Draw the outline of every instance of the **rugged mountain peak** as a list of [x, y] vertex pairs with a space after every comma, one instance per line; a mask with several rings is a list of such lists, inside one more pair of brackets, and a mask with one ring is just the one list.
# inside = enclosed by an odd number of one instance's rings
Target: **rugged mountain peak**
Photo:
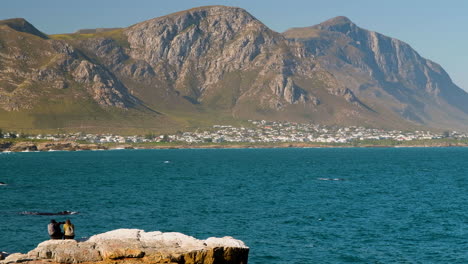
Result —
[[251, 14], [244, 9], [239, 7], [228, 6], [220, 5], [211, 5], [209, 6], [202, 6], [189, 9], [169, 14], [168, 15], [156, 18], [155, 19], [161, 18], [165, 18], [170, 17], [182, 15], [189, 13], [211, 12], [219, 12], [234, 13], [238, 13], [246, 15], [253, 17]]
[[325, 26], [330, 26], [346, 24], [354, 24], [348, 17], [342, 16], [339, 16], [332, 18], [325, 21], [321, 23], [320, 24], [320, 25]]
[[321, 32], [334, 32], [346, 34], [351, 34], [359, 31], [359, 27], [355, 24], [348, 18], [344, 16], [337, 16], [321, 23], [313, 26], [305, 27], [299, 27], [291, 28], [284, 32], [283, 34], [286, 38], [300, 40], [300, 39], [319, 38]]
[[125, 30], [129, 42], [132, 49], [132, 55], [139, 59], [144, 59], [154, 67], [163, 60], [169, 60], [172, 65], [179, 69], [188, 57], [198, 58], [199, 56], [220, 48], [228, 41], [230, 41], [244, 31], [247, 35], [252, 29], [267, 28], [243, 9], [234, 7], [216, 6], [207, 6], [179, 12], [149, 20], [135, 25]]
[[204, 6], [178, 12], [148, 20], [134, 25], [130, 28], [154, 23], [159, 24], [162, 22], [169, 22], [176, 23], [178, 27], [183, 27], [189, 25], [194, 22], [201, 19], [211, 16], [218, 16], [221, 20], [222, 18], [229, 19], [234, 19], [243, 23], [247, 23], [253, 20], [259, 21], [249, 13], [245, 10], [241, 8], [235, 7], [223, 6], [217, 5], [215, 6]]
[[[302, 42], [311, 53], [315, 55], [321, 65], [339, 79], [346, 82], [346, 87], [364, 101], [377, 101], [376, 105], [384, 105], [392, 102], [391, 110], [408, 120], [421, 124], [442, 123], [451, 117], [440, 118], [431, 113], [439, 112], [440, 117], [449, 104], [456, 111], [468, 113], [468, 108], [465, 103], [468, 97], [460, 88], [453, 84], [448, 75], [440, 66], [420, 56], [411, 46], [404, 42], [357, 26], [346, 17], [336, 17], [312, 27], [292, 29], [284, 33], [287, 38]], [[354, 83], [347, 80], [361, 80]]]
[[[157, 76], [164, 76], [158, 81], [165, 82], [185, 98], [189, 98], [191, 102], [229, 105], [236, 104], [243, 93], [253, 87], [261, 90], [264, 85], [271, 88], [278, 83], [282, 84], [281, 91], [276, 96], [289, 103], [298, 101], [302, 95], [293, 83], [292, 79], [288, 82], [284, 81], [300, 68], [304, 64], [298, 63], [292, 58], [305, 57], [305, 50], [299, 46], [289, 42], [280, 34], [271, 30], [246, 11], [238, 7], [215, 6], [207, 6], [184, 11], [153, 19], [140, 23], [125, 29], [124, 33], [127, 37], [130, 48], [129, 56], [135, 61], [139, 61], [140, 65], [134, 64], [129, 66], [134, 68], [146, 65], [151, 67]], [[222, 93], [220, 88], [225, 77], [237, 75], [241, 78], [247, 78], [247, 72], [263, 76], [255, 79], [257, 83], [241, 88], [223, 103], [219, 103], [219, 98], [225, 97], [227, 93]], [[310, 68], [313, 63], [305, 63], [306, 67]], [[277, 76], [281, 81], [277, 82], [273, 79]]]
[[319, 24], [313, 27], [314, 28], [321, 30], [334, 31], [338, 32], [345, 33], [345, 34], [356, 29], [357, 27], [350, 19], [344, 16], [338, 16], [333, 18]]
[[26, 20], [23, 18], [12, 18], [14, 19], [0, 20], [0, 26], [5, 25], [17, 31], [32, 34], [44, 39], [48, 39], [48, 36], [40, 31], [31, 24]]

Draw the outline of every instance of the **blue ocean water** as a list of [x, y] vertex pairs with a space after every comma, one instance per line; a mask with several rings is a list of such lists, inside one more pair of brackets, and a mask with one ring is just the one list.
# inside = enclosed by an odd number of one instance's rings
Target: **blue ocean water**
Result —
[[[0, 187], [0, 251], [15, 252], [26, 252], [48, 238], [46, 227], [52, 216], [24, 215], [19, 213], [40, 211], [45, 212], [76, 211], [80, 214], [68, 216], [75, 225], [77, 237], [85, 237], [119, 228], [136, 228], [148, 231], [180, 232], [199, 238], [231, 236], [244, 241], [250, 248], [249, 263], [468, 263], [468, 148], [336, 148], [332, 149], [240, 149], [130, 150], [32, 153], [0, 153], [0, 181], [9, 184]], [[53, 216], [57, 220], [64, 221], [66, 216]]]

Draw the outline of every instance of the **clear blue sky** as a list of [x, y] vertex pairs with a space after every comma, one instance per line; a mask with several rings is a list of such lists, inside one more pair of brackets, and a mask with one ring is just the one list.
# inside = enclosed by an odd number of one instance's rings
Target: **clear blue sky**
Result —
[[252, 14], [272, 29], [281, 32], [291, 27], [311, 26], [333, 17], [343, 15], [349, 18], [359, 26], [368, 29], [402, 40], [408, 43], [424, 57], [432, 60], [442, 65], [457, 85], [468, 91], [468, 1], [462, 0], [441, 1], [437, 0], [393, 0], [389, 1], [369, 0], [221, 0], [217, 1], [207, 0], [89, 0], [68, 1], [64, 0], [3, 0], [0, 9], [0, 19], [22, 17], [26, 19], [42, 31], [48, 34], [73, 32], [83, 28], [112, 27], [125, 27], [152, 18], [198, 6], [209, 5], [222, 5], [242, 7]]

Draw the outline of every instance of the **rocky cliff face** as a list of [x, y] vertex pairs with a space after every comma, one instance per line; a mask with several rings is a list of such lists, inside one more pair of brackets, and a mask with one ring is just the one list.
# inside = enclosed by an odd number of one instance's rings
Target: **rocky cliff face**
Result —
[[[181, 100], [209, 109], [226, 110], [235, 116], [250, 118], [257, 113], [268, 113], [274, 118], [277, 111], [287, 114], [292, 105], [299, 105], [308, 110], [315, 111], [321, 100], [317, 95], [317, 90], [334, 81], [334, 77], [317, 66], [313, 56], [300, 43], [288, 41], [281, 35], [271, 30], [243, 9], [223, 6], [211, 6], [192, 9], [139, 23], [122, 31], [125, 47], [116, 45], [115, 41], [103, 39], [87, 39], [80, 44], [89, 55], [98, 57], [103, 64], [112, 69], [130, 88], [135, 82], [144, 83], [144, 87], [129, 90], [141, 96], [146, 104], [158, 107], [168, 101], [178, 104]], [[340, 86], [327, 85], [328, 94], [342, 98], [348, 101], [355, 97], [352, 92]], [[296, 83], [300, 79], [316, 79], [326, 83], [307, 87]], [[156, 93], [158, 96], [148, 97], [140, 95]]]
[[[51, 100], [58, 110], [64, 102], [91, 102], [100, 108], [102, 119], [115, 116], [114, 109], [134, 110], [144, 119], [150, 116], [163, 116], [168, 123], [176, 123], [189, 115], [197, 120], [264, 119], [394, 128], [413, 128], [425, 126], [468, 130], [468, 95], [454, 84], [439, 65], [423, 58], [406, 43], [360, 28], [345, 17], [338, 17], [312, 27], [293, 29], [281, 34], [271, 30], [243, 9], [223, 6], [207, 6], [184, 11], [153, 19], [125, 28], [98, 30], [86, 30], [86, 35], [78, 33], [66, 35], [46, 36], [24, 20], [0, 20], [0, 108], [10, 112], [28, 111], [32, 113], [39, 109], [48, 108]], [[56, 114], [74, 117], [70, 112]], [[98, 109], [91, 105], [88, 109]]]
[[106, 68], [95, 64], [85, 57], [71, 45], [62, 40], [51, 40], [24, 20], [18, 19], [8, 23], [0, 23], [0, 94], [0, 107], [8, 111], [34, 108], [38, 101], [50, 96], [55, 97], [60, 94], [57, 90], [69, 89], [75, 98], [85, 98], [90, 95], [100, 106], [113, 106], [123, 108], [129, 107], [136, 100], [128, 95], [126, 88]]
[[205, 240], [201, 240], [179, 233], [145, 232], [142, 230], [130, 229], [120, 229], [90, 237], [85, 241], [78, 242], [74, 240], [50, 240], [39, 244], [37, 248], [26, 254], [17, 253], [9, 255], [0, 263], [4, 264], [15, 263], [89, 263], [153, 263], [208, 264], [247, 264], [249, 248], [241, 241], [229, 237], [219, 238], [209, 238]]
[[438, 64], [423, 58], [407, 44], [401, 41], [375, 32], [362, 29], [345, 17], [336, 17], [313, 27], [291, 29], [284, 33], [287, 38], [303, 43], [306, 47], [317, 59], [321, 65], [335, 76], [359, 97], [370, 104], [378, 106], [384, 106], [389, 110], [408, 120], [427, 125], [443, 124], [451, 119], [452, 124], [466, 119], [467, 108], [466, 103], [468, 99], [467, 93], [452, 83], [448, 75]]
[[[139, 75], [152, 75], [161, 76], [160, 81], [193, 102], [208, 102], [217, 96], [225, 97], [220, 91], [225, 84], [221, 82], [230, 74], [247, 75], [252, 72], [256, 78], [249, 81], [248, 87], [238, 87], [237, 91], [228, 98], [233, 104], [223, 106], [229, 108], [235, 106], [237, 100], [247, 93], [260, 93], [259, 98], [264, 104], [283, 102], [292, 104], [305, 102], [308, 97], [307, 93], [296, 85], [290, 77], [299, 72], [311, 74], [313, 67], [313, 62], [310, 58], [308, 63], [298, 63], [300, 57], [304, 57], [305, 50], [287, 41], [280, 34], [273, 32], [243, 9], [217, 6], [194, 9], [147, 21], [128, 28], [124, 31], [129, 43], [129, 57], [136, 62], [127, 66], [126, 72]], [[259, 91], [265, 85], [271, 90]]]

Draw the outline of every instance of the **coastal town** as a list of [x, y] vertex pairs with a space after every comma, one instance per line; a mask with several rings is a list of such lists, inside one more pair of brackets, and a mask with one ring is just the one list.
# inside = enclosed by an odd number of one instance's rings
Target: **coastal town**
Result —
[[172, 142], [176, 142], [189, 144], [212, 143], [305, 143], [343, 143], [343, 144], [362, 141], [372, 141], [387, 140], [400, 141], [427, 140], [447, 138], [458, 139], [464, 139], [468, 138], [468, 133], [463, 133], [455, 131], [446, 131], [442, 133], [437, 133], [429, 131], [411, 131], [387, 130], [354, 126], [347, 127], [327, 126], [308, 123], [276, 122], [271, 122], [263, 120], [259, 121], [249, 120], [249, 125], [245, 127], [237, 127], [230, 125], [215, 125], [210, 129], [187, 132], [183, 132], [179, 131], [173, 134], [154, 134], [125, 136], [112, 134], [88, 134], [82, 133], [35, 135], [26, 135], [18, 133], [8, 132], [4, 132], [0, 133], [0, 138], [21, 138], [33, 140], [64, 141], [69, 141], [98, 144], [113, 143], [118, 143], [122, 144], [129, 143]]

